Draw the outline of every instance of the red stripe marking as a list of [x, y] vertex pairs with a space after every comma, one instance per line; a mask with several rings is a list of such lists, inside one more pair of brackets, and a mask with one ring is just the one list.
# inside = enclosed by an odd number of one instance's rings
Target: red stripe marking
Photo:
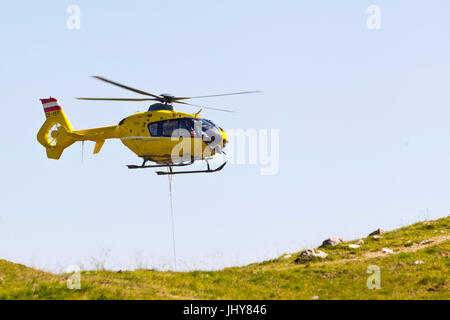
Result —
[[55, 107], [44, 108], [44, 111], [45, 113], [57, 110], [62, 110], [60, 106], [53, 106]]
[[40, 99], [42, 103], [43, 104], [51, 102], [55, 102], [59, 101], [55, 98], [51, 98], [47, 99]]

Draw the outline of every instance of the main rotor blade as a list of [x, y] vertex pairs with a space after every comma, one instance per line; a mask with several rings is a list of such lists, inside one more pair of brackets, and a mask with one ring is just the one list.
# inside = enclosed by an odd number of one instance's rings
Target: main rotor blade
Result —
[[75, 99], [82, 100], [101, 101], [159, 101], [159, 99], [151, 98], [88, 98], [78, 97]]
[[126, 86], [121, 84], [107, 79], [99, 76], [92, 76], [95, 78], [111, 84], [114, 85], [115, 85], [128, 90], [141, 94], [151, 96], [160, 100], [163, 100], [164, 98], [160, 96], [156, 95], [140, 90], [130, 87]]
[[260, 93], [263, 91], [246, 91], [242, 92], [239, 92], [222, 94], [210, 95], [203, 96], [185, 97], [175, 97], [174, 100], [184, 100], [188, 99], [205, 98], [209, 97], [228, 96], [232, 95], [249, 94], [256, 93]]
[[198, 107], [206, 109], [209, 109], [219, 111], [225, 112], [236, 113], [236, 111], [224, 109], [215, 108], [211, 107], [208, 107], [197, 105], [184, 102], [174, 100], [173, 103], [177, 103], [187, 105]]

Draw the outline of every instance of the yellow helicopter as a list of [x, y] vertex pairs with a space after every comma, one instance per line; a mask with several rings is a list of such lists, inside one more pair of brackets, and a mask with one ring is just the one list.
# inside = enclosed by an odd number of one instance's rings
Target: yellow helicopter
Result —
[[[204, 107], [188, 103], [184, 101], [189, 99], [215, 97], [260, 92], [258, 91], [250, 91], [191, 97], [176, 97], [170, 94], [164, 94], [156, 95], [121, 84], [98, 76], [93, 77], [116, 86], [150, 97], [151, 98], [76, 98], [80, 100], [109, 101], [158, 101], [149, 107], [148, 111], [136, 113], [120, 121], [118, 125], [82, 130], [74, 130], [56, 98], [41, 99], [46, 117], [46, 120], [37, 135], [38, 142], [46, 148], [47, 157], [51, 159], [59, 159], [64, 149], [68, 147], [77, 141], [95, 141], [94, 154], [99, 153], [106, 139], [120, 139], [122, 143], [143, 160], [142, 165], [128, 165], [128, 169], [157, 168], [168, 168], [168, 171], [157, 171], [157, 175], [199, 173], [210, 173], [219, 171], [225, 167], [226, 161], [216, 169], [211, 169], [208, 162], [215, 154], [224, 153], [223, 149], [228, 142], [226, 132], [211, 121], [198, 116], [202, 109], [193, 114], [176, 111], [171, 104], [175, 103], [221, 111], [234, 112], [230, 110]], [[198, 160], [205, 160], [208, 169], [191, 171], [173, 171], [172, 168], [191, 165]], [[152, 165], [145, 165], [148, 161], [156, 163]]]

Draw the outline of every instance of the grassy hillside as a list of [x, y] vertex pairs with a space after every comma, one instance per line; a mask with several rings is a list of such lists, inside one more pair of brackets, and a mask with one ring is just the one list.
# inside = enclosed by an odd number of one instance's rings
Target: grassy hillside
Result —
[[[433, 221], [422, 222], [383, 234], [378, 239], [371, 237], [363, 238], [364, 243], [358, 249], [351, 249], [347, 246], [355, 241], [345, 242], [333, 247], [320, 249], [329, 254], [327, 258], [315, 258], [309, 262], [299, 258], [299, 253], [283, 256], [269, 261], [211, 272], [160, 272], [152, 270], [144, 270], [117, 272], [101, 271], [91, 271], [81, 272], [81, 290], [68, 290], [66, 283], [67, 275], [50, 274], [5, 261], [0, 259], [0, 299], [313, 299], [385, 299], [450, 299], [449, 281], [450, 269], [450, 218], [446, 217]], [[379, 266], [381, 273], [381, 289], [368, 289], [366, 283], [369, 276], [366, 269], [370, 265]], [[381, 252], [382, 248], [388, 248], [394, 250], [392, 254]], [[415, 264], [416, 260], [424, 263]]]

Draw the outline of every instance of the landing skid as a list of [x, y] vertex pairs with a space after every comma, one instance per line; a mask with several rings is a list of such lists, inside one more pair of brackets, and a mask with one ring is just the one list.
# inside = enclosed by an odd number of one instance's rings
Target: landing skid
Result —
[[174, 175], [181, 174], [202, 173], [210, 173], [217, 172], [223, 169], [227, 162], [225, 162], [216, 169], [211, 169], [208, 160], [204, 159], [207, 165], [207, 169], [205, 170], [180, 171], [173, 171], [172, 168], [175, 167], [179, 167], [191, 165], [195, 162], [192, 158], [190, 162], [170, 164], [162, 164], [150, 165], [146, 165], [147, 160], [143, 161], [142, 165], [127, 165], [128, 169], [136, 169], [159, 168], [167, 168], [170, 170], [166, 172], [164, 171], [157, 171], [156, 173], [159, 175]]
[[139, 169], [154, 168], [158, 168], [174, 166], [174, 167], [183, 166], [187, 166], [192, 164], [193, 162], [186, 163], [170, 164], [150, 165], [145, 165], [146, 160], [141, 166], [135, 165], [127, 165], [128, 169]]
[[156, 174], [159, 175], [172, 175], [185, 174], [204, 173], [210, 173], [217, 172], [223, 169], [227, 163], [228, 162], [224, 162], [222, 165], [215, 169], [211, 169], [209, 164], [206, 160], [207, 165], [207, 169], [205, 170], [184, 171], [175, 171], [175, 173], [172, 169], [172, 166], [168, 166], [169, 170], [168, 172], [161, 171], [157, 171]]

